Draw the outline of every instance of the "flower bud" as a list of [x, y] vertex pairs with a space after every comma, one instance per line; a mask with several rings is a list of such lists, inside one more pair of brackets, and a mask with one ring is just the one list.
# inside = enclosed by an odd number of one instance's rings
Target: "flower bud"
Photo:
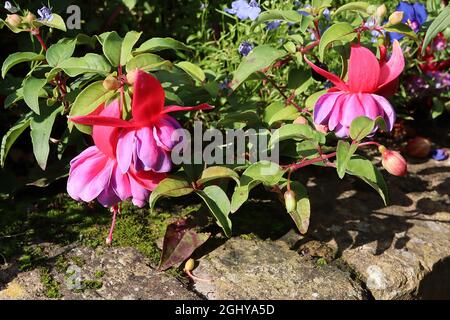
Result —
[[297, 206], [295, 193], [291, 190], [287, 191], [284, 194], [285, 205], [287, 212], [293, 212], [295, 211]]
[[126, 75], [126, 76], [128, 84], [133, 85], [136, 79], [136, 74], [138, 70], [139, 69], [135, 69], [131, 71]]
[[293, 123], [296, 124], [308, 124], [308, 120], [304, 117], [303, 116], [300, 116], [296, 119], [295, 119]]
[[110, 91], [114, 91], [119, 89], [120, 88], [120, 84], [117, 78], [111, 75], [109, 75], [103, 82], [103, 86], [106, 90]]
[[29, 24], [30, 24], [37, 19], [35, 15], [33, 13], [29, 12], [27, 12], [29, 13], [25, 16], [24, 21]]
[[387, 9], [385, 4], [383, 4], [376, 9], [376, 13], [375, 13], [377, 17], [381, 18], [385, 16], [387, 12]]
[[195, 265], [195, 260], [191, 258], [190, 259], [189, 258], [185, 264], [184, 270], [187, 271], [192, 271], [194, 269]]
[[412, 157], [423, 158], [427, 157], [430, 153], [431, 149], [431, 143], [428, 139], [421, 137], [416, 137], [408, 141], [406, 148], [408, 155], [412, 156]]
[[406, 175], [407, 171], [407, 165], [406, 161], [399, 152], [386, 149], [384, 146], [379, 146], [379, 150], [382, 156], [382, 164], [385, 169], [391, 174], [397, 176], [402, 176]]
[[395, 11], [395, 12], [391, 14], [389, 18], [389, 22], [391, 25], [395, 25], [401, 22], [403, 18], [404, 13], [402, 12], [404, 11]]
[[12, 15], [7, 15], [6, 22], [13, 27], [17, 28], [18, 27], [22, 24], [22, 18], [17, 14], [10, 14]]

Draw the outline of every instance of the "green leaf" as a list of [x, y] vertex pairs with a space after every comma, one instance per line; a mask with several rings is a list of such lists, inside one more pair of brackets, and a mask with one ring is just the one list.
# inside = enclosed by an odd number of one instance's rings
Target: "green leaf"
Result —
[[438, 117], [443, 113], [445, 109], [445, 105], [444, 104], [438, 97], [433, 97], [432, 102], [433, 100], [432, 114], [432, 118], [434, 119]]
[[305, 102], [305, 107], [310, 110], [314, 107], [317, 101], [321, 96], [327, 92], [326, 88], [325, 90], [323, 90], [316, 92], [309, 96]]
[[296, 89], [296, 93], [299, 94], [306, 90], [311, 83], [311, 71], [309, 70], [305, 70], [297, 68], [292, 68], [289, 70], [288, 79], [288, 88], [291, 89]]
[[33, 151], [36, 159], [38, 163], [42, 170], [45, 170], [50, 149], [49, 142], [50, 136], [55, 119], [58, 113], [59, 113], [63, 110], [62, 106], [54, 110], [51, 110], [48, 108], [43, 109], [43, 112], [39, 115], [35, 114], [33, 115], [30, 123], [31, 131], [31, 135], [33, 147]]
[[52, 67], [56, 67], [61, 63], [69, 58], [73, 55], [77, 41], [75, 40], [71, 40], [67, 42], [65, 42], [57, 43], [49, 47], [46, 56], [47, 63]]
[[401, 23], [398, 24], [385, 27], [384, 26], [384, 30], [388, 32], [394, 32], [402, 34], [412, 39], [416, 40], [418, 39], [417, 35], [408, 25]]
[[82, 57], [78, 58], [74, 57], [68, 59], [60, 63], [59, 67], [63, 69], [65, 73], [71, 77], [75, 77], [81, 74], [91, 73], [98, 74], [105, 76], [110, 73], [111, 66], [108, 62], [103, 56], [97, 54], [89, 53]]
[[256, 27], [258, 25], [268, 21], [275, 20], [281, 20], [285, 21], [289, 23], [298, 23], [298, 24], [302, 23], [302, 21], [304, 17], [303, 15], [294, 10], [269, 10], [261, 13], [258, 17], [254, 22], [252, 26], [252, 29]]
[[144, 71], [152, 71], [162, 69], [161, 67], [166, 66], [172, 66], [171, 62], [163, 59], [159, 56], [154, 54], [149, 53], [145, 53], [137, 56], [133, 58], [127, 63], [126, 68], [127, 72], [131, 72], [131, 71], [136, 69], [140, 69]]
[[174, 64], [188, 74], [195, 80], [199, 81], [200, 82], [204, 82], [206, 78], [205, 74], [201, 68], [196, 65], [186, 61], [181, 62]]
[[24, 99], [29, 108], [34, 111], [36, 114], [40, 114], [39, 103], [39, 95], [41, 91], [44, 87], [47, 82], [46, 79], [38, 79], [30, 76], [24, 80], [23, 87], [23, 93]]
[[274, 102], [273, 102], [264, 109], [264, 121], [265, 123], [269, 123], [270, 119], [278, 112], [282, 110], [285, 106], [286, 105], [282, 102], [280, 101], [276, 101]]
[[273, 47], [269, 45], [261, 45], [252, 50], [249, 55], [246, 56], [240, 64], [234, 74], [233, 80], [230, 84], [231, 90], [236, 90], [250, 75], [267, 67], [273, 64], [277, 60], [285, 56], [288, 53], [284, 50], [280, 50]]
[[290, 106], [286, 106], [271, 117], [268, 122], [269, 126], [279, 121], [289, 120], [293, 120], [297, 119], [300, 115], [300, 114], [295, 106], [289, 105]]
[[[81, 92], [79, 94], [75, 100], [71, 108], [69, 116], [77, 116], [86, 115], [92, 112], [103, 103], [107, 101], [115, 95], [115, 92], [113, 91], [106, 90], [103, 85], [103, 81], [98, 81], [91, 84], [87, 87]], [[74, 124], [79, 130], [87, 134], [91, 134], [91, 127], [70, 122], [69, 123], [69, 128], [72, 128]]]
[[445, 30], [446, 28], [450, 26], [450, 6], [447, 5], [442, 11], [433, 21], [429, 27], [424, 38], [424, 41], [422, 45], [422, 50], [421, 54], [424, 55], [427, 47], [431, 41], [435, 38], [438, 33]]
[[230, 212], [231, 208], [230, 202], [225, 192], [219, 187], [215, 185], [206, 187], [202, 190], [197, 191], [197, 193], [204, 201], [216, 219], [218, 225], [222, 228], [224, 232], [227, 237], [231, 237], [232, 233], [232, 223], [229, 217]]
[[52, 14], [53, 18], [50, 21], [46, 20], [39, 20], [33, 23], [37, 26], [45, 25], [46, 26], [64, 31], [65, 32], [67, 31], [65, 23], [63, 19], [60, 15], [53, 13]]
[[120, 63], [121, 57], [121, 52], [123, 40], [118, 34], [118, 33], [114, 31], [110, 33], [109, 33], [103, 42], [103, 52], [106, 57], [109, 61], [113, 67], [118, 67]]
[[149, 201], [150, 209], [153, 210], [155, 204], [158, 199], [162, 197], [178, 197], [190, 194], [195, 190], [192, 187], [187, 181], [180, 177], [168, 177], [161, 181], [155, 189], [151, 193]]
[[122, 1], [125, 5], [130, 11], [133, 10], [137, 3], [137, 0], [122, 0]]
[[125, 66], [132, 58], [132, 50], [134, 46], [142, 35], [142, 32], [130, 31], [124, 37], [121, 49], [120, 60], [120, 64], [121, 66]]
[[360, 156], [354, 155], [349, 161], [347, 167], [347, 173], [359, 177], [377, 191], [386, 205], [388, 201], [388, 192], [386, 184], [382, 175], [372, 163], [368, 160]]
[[371, 119], [365, 116], [362, 116], [355, 118], [352, 122], [350, 126], [350, 136], [353, 140], [360, 141], [372, 132], [375, 126], [375, 122]]
[[334, 42], [338, 41], [343, 42], [350, 42], [355, 38], [357, 34], [354, 30], [354, 27], [350, 24], [346, 22], [339, 22], [329, 27], [323, 34], [320, 40], [319, 47], [319, 56], [321, 60], [323, 60], [324, 54], [327, 47]]
[[234, 180], [235, 180], [238, 185], [240, 184], [239, 175], [234, 171], [228, 168], [219, 166], [212, 166], [214, 167], [209, 167], [204, 170], [203, 171], [200, 177], [197, 182], [198, 185], [202, 185], [209, 181], [226, 178], [230, 178]]
[[30, 112], [18, 120], [5, 134], [2, 139], [0, 154], [0, 163], [1, 167], [4, 167], [8, 153], [10, 149], [19, 136], [30, 126], [31, 117], [32, 113]]
[[273, 132], [272, 136], [269, 142], [269, 148], [273, 147], [275, 144], [285, 140], [292, 139], [310, 140], [315, 142], [318, 144], [324, 144], [326, 140], [326, 137], [324, 133], [316, 131], [307, 124], [287, 124]]
[[359, 12], [366, 13], [368, 8], [370, 4], [366, 2], [358, 1], [356, 2], [354, 2], [348, 3], [340, 7], [335, 11], [333, 15], [337, 15], [339, 13], [346, 11], [355, 11]]
[[340, 139], [337, 146], [336, 159], [336, 167], [339, 178], [343, 178], [347, 169], [347, 166], [349, 161], [356, 151], [358, 147], [358, 144], [351, 144], [345, 141], [341, 140]]
[[20, 63], [25, 62], [37, 61], [41, 61], [45, 59], [45, 56], [31, 52], [18, 52], [12, 54], [7, 57], [2, 66], [2, 78], [5, 78], [5, 76], [10, 69], [14, 66]]
[[285, 172], [279, 165], [271, 162], [265, 161], [260, 161], [249, 166], [244, 172], [241, 177], [240, 181], [240, 185], [237, 186], [232, 196], [231, 205], [231, 212], [235, 212], [247, 201], [250, 191], [255, 187], [262, 183], [266, 185], [272, 186], [277, 184], [282, 178]]
[[308, 230], [309, 226], [310, 216], [311, 210], [310, 201], [307, 192], [306, 188], [300, 183], [296, 181], [292, 181], [290, 187], [291, 185], [291, 190], [295, 192], [297, 201], [296, 210], [292, 212], [288, 212], [296, 225], [298, 229], [301, 234], [306, 234]]
[[172, 38], [153, 38], [149, 40], [148, 40], [141, 45], [135, 52], [137, 53], [150, 52], [155, 52], [170, 49], [175, 50], [186, 51], [190, 51], [191, 49], [181, 42], [176, 40]]

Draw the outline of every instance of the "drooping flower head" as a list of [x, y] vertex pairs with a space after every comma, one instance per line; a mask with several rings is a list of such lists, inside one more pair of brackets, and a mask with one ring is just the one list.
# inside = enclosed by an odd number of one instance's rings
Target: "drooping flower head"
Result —
[[71, 117], [70, 120], [77, 123], [88, 125], [113, 127], [119, 128], [116, 155], [119, 168], [123, 174], [131, 168], [136, 171], [169, 172], [172, 167], [170, 152], [177, 141], [172, 140], [174, 131], [180, 127], [179, 123], [172, 117], [167, 114], [176, 111], [185, 111], [205, 109], [211, 109], [211, 105], [203, 104], [194, 107], [164, 106], [165, 96], [164, 90], [158, 80], [144, 71], [136, 70], [131, 110], [132, 119], [128, 121], [122, 120], [121, 118], [102, 115], [92, 115]]
[[[424, 5], [418, 2], [416, 2], [413, 4], [403, 1], [402, 1], [397, 5], [396, 11], [403, 11], [403, 16], [402, 23], [408, 24], [411, 28], [416, 34], [420, 28], [427, 19], [427, 14], [426, 9]], [[403, 39], [404, 35], [397, 33], [391, 32], [390, 35], [391, 41]]]
[[252, 0], [249, 2], [245, 0], [236, 0], [238, 1], [233, 1], [231, 5], [231, 8], [226, 8], [225, 11], [226, 12], [233, 15], [236, 15], [239, 19], [244, 20], [248, 19], [253, 20], [255, 20], [259, 15], [261, 11], [261, 9], [257, 1], [256, 0]]
[[352, 121], [359, 116], [366, 116], [372, 119], [382, 117], [385, 121], [388, 129], [392, 130], [395, 120], [395, 112], [386, 98], [395, 93], [398, 82], [398, 78], [404, 68], [404, 57], [398, 41], [394, 41], [391, 58], [385, 62], [385, 50], [380, 50], [381, 54], [380, 60], [368, 49], [356, 44], [352, 45], [348, 69], [348, 78], [346, 82], [335, 75], [315, 65], [306, 58], [306, 62], [319, 74], [325, 77], [335, 85], [317, 100], [314, 109], [314, 122], [318, 124], [327, 125], [330, 130], [335, 132], [338, 137], [347, 137], [349, 133], [349, 128]]
[[[166, 175], [161, 173], [130, 170], [124, 173], [119, 169], [116, 155], [119, 132], [118, 128], [94, 125], [92, 134], [95, 145], [88, 148], [71, 161], [67, 190], [70, 196], [77, 201], [81, 200], [87, 202], [97, 199], [104, 207], [112, 207], [124, 200], [131, 198], [133, 203], [137, 206], [143, 207], [148, 198], [149, 194]], [[109, 104], [105, 109], [103, 105], [98, 108], [96, 112], [100, 112], [100, 116], [110, 117], [116, 119], [120, 119], [120, 107], [117, 100]]]

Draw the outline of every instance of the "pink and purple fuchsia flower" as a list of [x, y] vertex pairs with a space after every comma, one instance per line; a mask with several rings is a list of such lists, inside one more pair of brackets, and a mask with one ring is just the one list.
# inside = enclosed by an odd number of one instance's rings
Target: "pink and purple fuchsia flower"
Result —
[[385, 50], [381, 50], [382, 54], [380, 60], [368, 49], [358, 44], [352, 45], [349, 63], [348, 80], [345, 82], [337, 76], [315, 65], [305, 57], [306, 62], [318, 73], [330, 81], [335, 85], [326, 94], [322, 95], [316, 103], [314, 109], [314, 122], [319, 125], [327, 125], [330, 130], [335, 132], [336, 136], [343, 138], [349, 136], [349, 128], [352, 121], [359, 116], [366, 116], [373, 120], [379, 117], [383, 118], [389, 131], [393, 128], [396, 116], [393, 108], [386, 98], [394, 93], [398, 84], [398, 78], [404, 68], [404, 57], [398, 41], [394, 41], [392, 54], [389, 60], [385, 62]]
[[135, 205], [140, 207], [144, 206], [151, 192], [172, 168], [170, 153], [176, 142], [172, 138], [173, 131], [181, 127], [177, 121], [168, 115], [169, 112], [208, 109], [213, 108], [205, 103], [195, 107], [164, 106], [165, 94], [158, 80], [145, 72], [136, 69], [133, 89], [132, 108], [132, 119], [128, 121], [121, 119], [122, 109], [119, 100], [114, 101], [105, 108], [101, 106], [90, 115], [72, 117], [68, 120], [73, 122], [93, 126], [93, 138], [96, 145], [87, 149], [71, 161], [71, 165], [67, 187], [69, 195], [76, 200], [91, 201], [96, 198], [102, 205], [113, 208], [113, 221], [107, 243], [111, 242], [117, 212], [119, 203], [130, 198]]

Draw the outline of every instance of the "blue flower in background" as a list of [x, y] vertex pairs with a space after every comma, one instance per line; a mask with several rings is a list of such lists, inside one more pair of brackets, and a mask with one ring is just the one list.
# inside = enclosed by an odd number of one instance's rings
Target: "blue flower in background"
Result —
[[37, 12], [40, 18], [37, 20], [46, 21], [50, 21], [53, 19], [53, 15], [51, 9], [53, 8], [49, 8], [45, 6], [41, 7], [43, 8], [37, 10]]
[[267, 30], [272, 30], [276, 29], [280, 26], [282, 21], [280, 20], [273, 20], [275, 21], [267, 22], [266, 25]]
[[449, 154], [447, 150], [445, 149], [436, 149], [432, 151], [431, 155], [434, 160], [441, 161], [447, 160], [449, 158]]
[[[311, 14], [307, 12], [306, 11], [298, 10], [297, 10], [297, 12], [305, 16], [309, 16]], [[307, 9], [311, 8], [311, 5], [307, 4], [303, 9]]]
[[231, 8], [226, 8], [225, 11], [226, 12], [230, 14], [236, 15], [239, 19], [243, 20], [248, 19], [255, 20], [259, 15], [261, 11], [261, 9], [259, 5], [256, 0], [252, 0], [249, 2], [245, 0], [238, 0], [233, 2], [232, 1]]
[[322, 13], [326, 20], [330, 20], [331, 19], [330, 14], [330, 12], [328, 8], [325, 8]]
[[238, 49], [239, 53], [243, 56], [247, 56], [254, 48], [254, 45], [247, 41], [243, 41], [240, 45]]
[[[407, 2], [401, 1], [397, 7], [395, 11], [401, 11], [404, 13], [402, 23], [408, 24], [415, 33], [417, 33], [422, 25], [427, 19], [427, 13], [424, 5], [418, 2], [411, 4]], [[398, 33], [390, 32], [391, 41], [403, 39], [404, 35]]]

